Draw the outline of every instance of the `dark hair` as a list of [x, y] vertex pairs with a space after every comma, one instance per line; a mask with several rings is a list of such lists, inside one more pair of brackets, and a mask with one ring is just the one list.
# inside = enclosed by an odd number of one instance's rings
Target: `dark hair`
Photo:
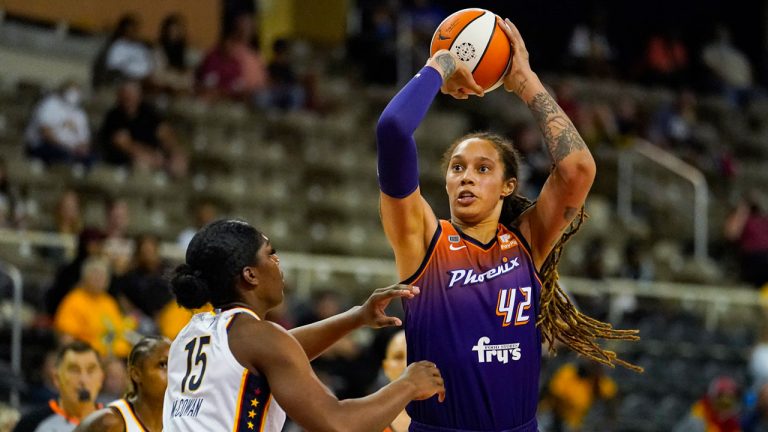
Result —
[[186, 261], [175, 269], [171, 282], [173, 291], [180, 306], [190, 309], [200, 308], [208, 302], [216, 306], [239, 300], [236, 284], [243, 268], [247, 266], [257, 264], [257, 253], [265, 242], [265, 235], [243, 220], [217, 220], [207, 225], [195, 234], [187, 248]]
[[55, 365], [58, 367], [61, 363], [68, 352], [83, 353], [89, 352], [93, 352], [100, 361], [100, 357], [97, 351], [89, 344], [83, 341], [78, 340], [67, 344], [63, 346], [57, 351], [55, 361]]
[[130, 372], [131, 368], [136, 366], [145, 360], [160, 342], [169, 342], [166, 338], [159, 336], [149, 336], [144, 338], [137, 342], [133, 347], [129, 354], [127, 362], [130, 384], [128, 391], [126, 393], [125, 398], [133, 397], [137, 395], [138, 389], [138, 384], [130, 376]]
[[110, 37], [110, 41], [113, 41], [125, 36], [130, 28], [134, 26], [138, 26], [140, 22], [138, 16], [134, 14], [129, 13], [121, 16]]
[[165, 55], [169, 66], [180, 71], [186, 70], [186, 39], [177, 40], [171, 39], [170, 32], [173, 25], [183, 25], [183, 19], [181, 15], [175, 13], [169, 15], [164, 18], [161, 24], [159, 34], [159, 44]]
[[[638, 340], [638, 330], [614, 330], [611, 324], [599, 321], [581, 313], [562, 289], [559, 284], [558, 264], [565, 244], [580, 227], [586, 216], [582, 207], [572, 224], [564, 232], [544, 261], [539, 271], [542, 286], [537, 324], [541, 330], [544, 340], [548, 342], [550, 351], [555, 351], [555, 340], [560, 341], [576, 352], [594, 361], [611, 366], [618, 364], [636, 371], [642, 371], [641, 367], [626, 362], [618, 358], [615, 352], [607, 350], [598, 345], [597, 339], [630, 340]], [[476, 132], [465, 135], [453, 142], [444, 155], [443, 159], [446, 170], [452, 154], [460, 143], [473, 138], [485, 140], [494, 145], [504, 165], [504, 179], [517, 178], [519, 173], [520, 155], [509, 140], [499, 135], [488, 132]], [[531, 200], [514, 193], [505, 197], [499, 222], [511, 228], [516, 228], [523, 212], [534, 204]]]

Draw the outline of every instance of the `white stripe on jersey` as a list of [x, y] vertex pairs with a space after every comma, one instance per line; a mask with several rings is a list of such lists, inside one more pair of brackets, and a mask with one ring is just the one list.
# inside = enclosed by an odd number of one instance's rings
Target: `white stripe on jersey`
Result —
[[181, 331], [171, 345], [168, 362], [168, 385], [165, 393], [163, 409], [163, 428], [164, 432], [187, 431], [243, 431], [280, 432], [285, 421], [285, 413], [273, 399], [265, 377], [249, 373], [234, 357], [228, 345], [227, 327], [236, 314], [245, 313], [259, 320], [256, 314], [246, 308], [235, 308], [222, 312], [207, 312], [194, 315], [190, 321]]
[[118, 399], [107, 405], [110, 407], [116, 408], [123, 419], [125, 426], [125, 432], [147, 432], [141, 424], [131, 406], [126, 399]]

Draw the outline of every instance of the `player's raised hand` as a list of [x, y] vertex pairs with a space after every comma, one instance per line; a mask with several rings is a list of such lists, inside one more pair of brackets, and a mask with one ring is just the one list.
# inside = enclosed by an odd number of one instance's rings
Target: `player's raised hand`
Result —
[[443, 84], [440, 91], [444, 94], [448, 94], [457, 99], [468, 99], [469, 95], [484, 96], [484, 89], [476, 83], [471, 72], [463, 62], [459, 60], [456, 54], [444, 49], [438, 51], [427, 61], [427, 65], [435, 68], [440, 72], [443, 78]]
[[519, 31], [513, 23], [508, 19], [503, 21], [497, 16], [497, 22], [499, 26], [505, 33], [511, 44], [512, 54], [512, 59], [507, 73], [504, 78], [504, 88], [509, 92], [513, 92], [521, 96], [529, 79], [533, 73], [530, 66], [529, 59], [529, 54]]
[[407, 381], [416, 386], [416, 393], [413, 400], [426, 400], [437, 394], [439, 402], [445, 401], [445, 390], [444, 381], [438, 368], [434, 363], [427, 361], [421, 361], [410, 364], [399, 379]]
[[362, 325], [377, 328], [402, 325], [402, 321], [396, 317], [387, 316], [386, 309], [394, 298], [405, 298], [410, 299], [419, 294], [419, 288], [411, 285], [395, 284], [387, 287], [376, 289], [361, 307], [358, 312]]

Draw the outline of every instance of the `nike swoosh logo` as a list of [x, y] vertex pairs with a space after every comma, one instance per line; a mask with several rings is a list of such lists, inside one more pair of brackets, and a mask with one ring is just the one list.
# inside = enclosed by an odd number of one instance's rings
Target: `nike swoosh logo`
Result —
[[439, 33], [438, 36], [439, 40], [446, 40], [450, 39], [450, 37], [446, 37]]
[[456, 247], [452, 244], [449, 245], [450, 250], [455, 251], [462, 250], [460, 249], [466, 248], [466, 245], [463, 245]]

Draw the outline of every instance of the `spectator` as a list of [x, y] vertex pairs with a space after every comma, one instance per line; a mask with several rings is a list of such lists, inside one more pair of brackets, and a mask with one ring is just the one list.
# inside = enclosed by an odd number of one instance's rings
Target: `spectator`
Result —
[[93, 228], [85, 228], [78, 236], [77, 252], [75, 258], [68, 264], [58, 269], [54, 278], [53, 284], [47, 291], [45, 295], [45, 305], [46, 311], [49, 316], [53, 316], [64, 297], [71, 291], [81, 278], [81, 271], [83, 263], [90, 257], [97, 257], [102, 255], [104, 247], [105, 234], [100, 230]]
[[205, 225], [215, 220], [219, 215], [219, 208], [212, 200], [202, 200], [194, 205], [194, 226], [184, 229], [179, 235], [177, 241], [178, 246], [186, 250], [186, 249], [195, 233]]
[[753, 348], [751, 353], [749, 365], [749, 371], [756, 388], [760, 388], [768, 383], [768, 325], [764, 324], [760, 337], [757, 343]]
[[698, 102], [696, 96], [691, 90], [683, 89], [678, 93], [675, 105], [663, 107], [655, 114], [648, 133], [650, 141], [677, 154], [683, 159], [696, 166], [702, 166], [704, 160], [708, 159], [706, 152], [699, 143], [696, 134], [696, 130], [700, 125], [698, 117]]
[[724, 228], [724, 237], [737, 247], [741, 271], [742, 280], [754, 286], [759, 288], [768, 283], [768, 213], [765, 209], [762, 198], [757, 190], [752, 190], [745, 199], [741, 200], [726, 220]]
[[187, 64], [187, 29], [185, 19], [180, 14], [171, 14], [164, 18], [161, 24], [158, 41], [154, 51], [154, 69], [152, 79], [152, 84], [162, 90], [174, 93], [187, 93], [192, 90], [193, 78], [191, 71]]
[[72, 189], [66, 189], [57, 202], [54, 218], [55, 225], [53, 231], [60, 234], [77, 235], [80, 233], [83, 227], [83, 223], [80, 205], [80, 199], [78, 193]]
[[89, 166], [93, 160], [91, 145], [91, 133], [87, 115], [81, 106], [82, 94], [80, 86], [75, 81], [67, 81], [60, 86], [58, 90], [51, 93], [42, 100], [35, 108], [25, 132], [26, 152], [30, 157], [40, 159], [48, 165], [57, 164], [71, 164], [78, 163]]
[[127, 233], [128, 228], [130, 224], [130, 210], [127, 201], [121, 198], [115, 199], [107, 199], [105, 202], [106, 220], [104, 252], [109, 259], [113, 272], [117, 275], [121, 275], [127, 271], [133, 252], [133, 243]]
[[592, 76], [603, 77], [611, 74], [611, 62], [614, 57], [614, 53], [604, 28], [605, 17], [600, 14], [594, 14], [591, 25], [580, 24], [575, 27], [571, 36], [568, 49], [568, 55], [576, 71], [582, 73]]
[[112, 294], [118, 298], [125, 298], [129, 303], [131, 307], [137, 309], [145, 316], [152, 319], [173, 299], [166, 273], [172, 269], [171, 265], [160, 257], [160, 239], [153, 235], [145, 234], [138, 237], [135, 242], [134, 254], [130, 270], [115, 280], [112, 286]]
[[538, 196], [550, 172], [552, 166], [551, 159], [544, 146], [542, 136], [538, 129], [529, 123], [523, 123], [515, 137], [515, 142], [522, 157], [521, 173], [524, 177], [522, 185], [525, 195], [534, 198]]
[[269, 81], [268, 88], [256, 95], [256, 105], [263, 109], [270, 108], [276, 108], [282, 110], [295, 110], [304, 106], [305, 92], [298, 79], [291, 63], [290, 52], [290, 44], [288, 40], [284, 39], [277, 39], [273, 45], [273, 58], [268, 67]]
[[[401, 329], [392, 336], [387, 346], [386, 352], [386, 356], [382, 362], [382, 370], [390, 382], [398, 378], [407, 367], [405, 332]], [[411, 420], [407, 412], [404, 410], [393, 420], [392, 424], [383, 432], [403, 432], [408, 430]]]
[[740, 408], [739, 401], [741, 396], [738, 384], [729, 376], [720, 376], [711, 381], [706, 395], [697, 401], [693, 406], [689, 414], [675, 427], [674, 432], [740, 432], [739, 416]]
[[56, 371], [54, 383], [59, 392], [59, 398], [50, 400], [46, 406], [34, 410], [22, 417], [14, 430], [16, 432], [65, 432], [72, 431], [82, 419], [100, 407], [95, 401], [100, 391], [104, 375], [98, 354], [92, 347], [80, 340], [63, 346], [59, 351], [56, 357]]
[[669, 29], [662, 32], [652, 35], [647, 44], [645, 56], [645, 66], [647, 73], [647, 78], [650, 84], [658, 83], [670, 86], [676, 86], [686, 82], [687, 72], [689, 62], [687, 47], [681, 39], [678, 31], [674, 29]]
[[62, 301], [54, 317], [54, 328], [60, 335], [61, 340], [65, 342], [80, 340], [90, 343], [102, 356], [115, 356], [122, 358], [127, 357], [131, 346], [127, 338], [131, 325], [121, 312], [117, 302], [112, 296], [107, 293], [110, 275], [108, 262], [101, 258], [94, 257], [87, 259], [83, 265], [81, 282]]
[[145, 43], [140, 38], [141, 22], [137, 16], [129, 15], [118, 25], [119, 33], [113, 41], [106, 52], [105, 65], [107, 75], [118, 81], [126, 79], [141, 81], [148, 79], [152, 74], [154, 67], [152, 54]]
[[763, 432], [768, 431], [768, 381], [759, 387], [755, 398], [754, 404], [746, 409], [741, 421], [742, 432]]
[[207, 54], [196, 72], [197, 88], [203, 98], [210, 100], [229, 98], [239, 100], [250, 100], [257, 92], [261, 91], [266, 87], [267, 79], [266, 65], [257, 51], [257, 46], [253, 43], [253, 15], [243, 14], [238, 16], [218, 44]]
[[23, 222], [24, 217], [23, 206], [19, 204], [20, 196], [18, 189], [11, 185], [9, 178], [5, 160], [0, 157], [0, 228], [18, 228]]
[[141, 88], [137, 82], [130, 81], [122, 84], [118, 91], [116, 105], [107, 113], [99, 133], [104, 161], [110, 164], [120, 166], [129, 166], [142, 170], [164, 169], [174, 177], [183, 177], [187, 172], [187, 157], [178, 143], [173, 128], [157, 112], [154, 106], [144, 101]]
[[[603, 367], [599, 364], [591, 362], [580, 361], [578, 364], [566, 363], [556, 371], [547, 385], [547, 393], [545, 401], [551, 408], [554, 419], [554, 432], [560, 432], [567, 431], [574, 432], [582, 430], [583, 421], [597, 400], [614, 401], [617, 393], [617, 386], [614, 380], [604, 374]], [[608, 405], [613, 408], [612, 404]]]
[[730, 31], [725, 26], [719, 25], [715, 30], [715, 38], [702, 49], [702, 61], [710, 73], [711, 88], [719, 92], [731, 102], [740, 105], [748, 101], [748, 97], [753, 85], [753, 79], [752, 66], [747, 56], [731, 43]]

